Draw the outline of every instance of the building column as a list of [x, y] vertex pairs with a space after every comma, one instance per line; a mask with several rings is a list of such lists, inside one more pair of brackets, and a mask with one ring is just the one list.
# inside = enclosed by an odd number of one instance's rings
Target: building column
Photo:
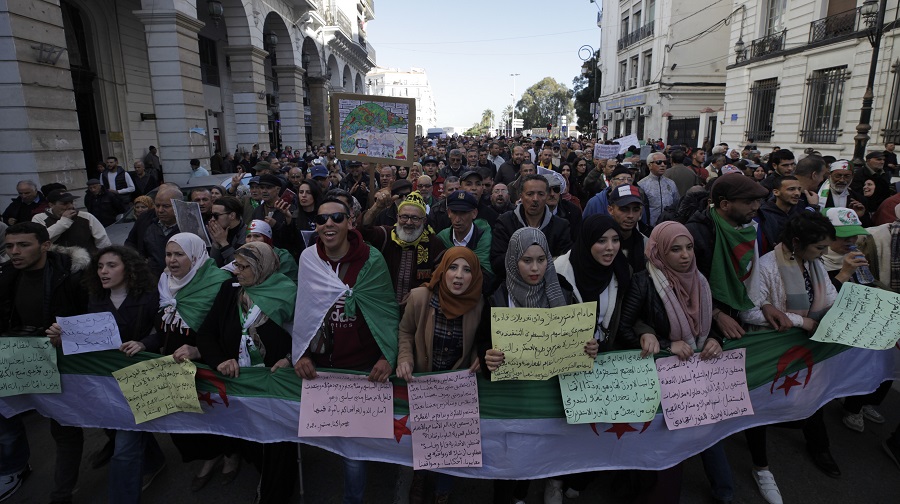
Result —
[[210, 155], [208, 145], [209, 136], [200, 67], [198, 40], [198, 33], [205, 24], [194, 17], [175, 10], [138, 10], [133, 13], [144, 23], [149, 64], [150, 78], [159, 143], [159, 152], [166, 182], [183, 183], [187, 181], [191, 172], [189, 161], [193, 158], [200, 159], [201, 165], [208, 168]]
[[58, 1], [46, 0], [10, 0], [0, 4], [0, 80], [0, 93], [3, 97], [0, 106], [4, 119], [0, 124], [0, 155], [4, 162], [0, 180], [0, 197], [4, 210], [10, 198], [16, 196], [16, 182], [23, 179], [31, 179], [39, 186], [52, 182], [61, 182], [77, 195], [85, 185], [85, 164], [70, 70], [61, 10]]
[[289, 145], [304, 152], [306, 146], [304, 108], [303, 101], [303, 79], [306, 71], [301, 67], [290, 65], [272, 67], [277, 76], [279, 99], [278, 107], [280, 119], [282, 145]]
[[307, 77], [309, 84], [310, 95], [309, 98], [311, 114], [312, 140], [315, 145], [322, 143], [329, 144], [331, 140], [330, 123], [327, 104], [328, 98], [327, 87], [328, 83], [323, 77]]
[[253, 144], [258, 144], [261, 150], [270, 150], [268, 120], [265, 98], [266, 91], [265, 74], [265, 58], [269, 55], [265, 50], [252, 46], [229, 46], [225, 51], [230, 60], [235, 116], [235, 123], [238, 147], [249, 152]]

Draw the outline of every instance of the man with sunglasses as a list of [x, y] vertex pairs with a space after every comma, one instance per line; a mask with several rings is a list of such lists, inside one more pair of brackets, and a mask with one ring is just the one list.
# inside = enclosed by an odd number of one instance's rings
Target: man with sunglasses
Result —
[[363, 221], [364, 224], [360, 231], [364, 239], [383, 254], [393, 281], [396, 302], [403, 304], [410, 290], [430, 280], [437, 257], [445, 248], [427, 222], [426, 207], [423, 199], [418, 192], [412, 192], [397, 204], [397, 221], [395, 226], [381, 225], [368, 225], [368, 211]]
[[656, 152], [648, 155], [647, 162], [650, 173], [638, 182], [638, 185], [649, 200], [647, 211], [650, 226], [655, 226], [663, 210], [668, 207], [677, 204], [680, 198], [677, 186], [673, 180], [664, 177], [667, 167], [666, 157], [664, 153]]
[[568, 221], [570, 226], [570, 233], [573, 243], [580, 232], [582, 220], [582, 210], [575, 204], [562, 198], [562, 194], [563, 176], [555, 172], [547, 172], [543, 170], [541, 174], [548, 178], [549, 186], [549, 190], [547, 198], [547, 206], [550, 212], [555, 215]]
[[[301, 254], [297, 283], [303, 291], [298, 292], [293, 331], [292, 359], [295, 373], [304, 380], [314, 380], [320, 367], [368, 372], [369, 381], [386, 382], [396, 364], [399, 311], [394, 299], [371, 294], [391, 289], [387, 265], [380, 253], [365, 242], [360, 233], [350, 224], [350, 208], [341, 200], [327, 197], [319, 207], [315, 218], [318, 241]], [[344, 476], [343, 502], [361, 503], [365, 494], [367, 462], [343, 458]], [[352, 313], [345, 308], [349, 295], [354, 299], [356, 308]], [[352, 289], [341, 294], [344, 284]], [[306, 286], [317, 286], [312, 291]]]
[[211, 217], [207, 224], [207, 228], [211, 243], [209, 255], [214, 259], [219, 267], [229, 264], [234, 260], [234, 251], [245, 244], [246, 231], [244, 223], [241, 217], [243, 210], [243, 205], [236, 197], [224, 196], [217, 200], [212, 205]]

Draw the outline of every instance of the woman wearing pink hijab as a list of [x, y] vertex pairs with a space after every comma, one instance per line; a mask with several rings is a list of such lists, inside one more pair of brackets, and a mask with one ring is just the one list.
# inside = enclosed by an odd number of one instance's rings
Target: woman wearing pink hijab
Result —
[[[723, 337], [712, 323], [712, 301], [709, 283], [696, 267], [693, 238], [687, 228], [675, 221], [664, 221], [655, 227], [646, 244], [647, 269], [634, 275], [623, 305], [618, 339], [620, 348], [641, 349], [643, 356], [651, 356], [665, 349], [685, 361], [698, 351], [701, 359], [717, 358], [721, 353]], [[672, 468], [654, 473], [642, 471], [639, 502], [679, 503], [681, 483], [681, 463]], [[734, 490], [731, 469], [720, 441], [700, 454], [715, 498], [719, 502], [731, 502]]]

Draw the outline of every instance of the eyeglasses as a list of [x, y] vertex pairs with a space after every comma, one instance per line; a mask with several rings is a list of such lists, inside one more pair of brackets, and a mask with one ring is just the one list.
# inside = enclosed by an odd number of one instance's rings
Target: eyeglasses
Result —
[[236, 271], [241, 272], [242, 272], [248, 268], [249, 268], [249, 265], [243, 265], [239, 263], [235, 262], [234, 263], [234, 264]]
[[434, 186], [431, 184], [418, 184], [417, 187], [420, 188], [430, 188]]
[[417, 216], [403, 215], [399, 215], [398, 217], [398, 221], [401, 222], [406, 222], [410, 221], [414, 223], [418, 223], [425, 219], [424, 218], [424, 217]]
[[316, 225], [325, 225], [330, 218], [335, 224], [340, 224], [349, 216], [345, 213], [341, 212], [335, 212], [337, 213], [324, 214], [320, 214], [316, 215], [315, 220]]
[[225, 215], [224, 214], [216, 213], [211, 213], [211, 217], [214, 219], [218, 219], [221, 215]]
[[550, 187], [550, 191], [556, 193], [561, 193], [561, 187], [557, 186], [552, 186], [554, 187]]
[[663, 160], [659, 160], [658, 161], [654, 161], [650, 162], [653, 164], [660, 165], [665, 165], [666, 163], [667, 162]]

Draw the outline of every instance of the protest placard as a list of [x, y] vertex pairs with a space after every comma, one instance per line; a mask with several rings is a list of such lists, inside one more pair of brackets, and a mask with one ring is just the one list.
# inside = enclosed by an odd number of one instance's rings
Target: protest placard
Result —
[[61, 329], [61, 338], [63, 353], [67, 355], [107, 350], [117, 350], [122, 344], [120, 335], [115, 318], [111, 312], [100, 312], [70, 317], [57, 317], [56, 320]]
[[592, 338], [596, 322], [596, 301], [548, 309], [530, 308], [491, 308], [491, 330], [493, 347], [506, 354], [504, 364], [491, 374], [491, 380], [545, 380], [561, 373], [591, 370], [594, 361], [584, 352], [584, 345]]
[[482, 451], [477, 383], [475, 375], [467, 370], [455, 372], [418, 376], [408, 383], [408, 390], [413, 451], [413, 469], [431, 469], [443, 467], [482, 467]]
[[634, 351], [610, 352], [598, 355], [591, 371], [561, 374], [559, 380], [567, 422], [571, 424], [603, 422], [614, 423], [647, 422], [655, 416], [660, 402], [660, 389], [656, 367], [652, 357], [641, 357], [639, 349]]
[[626, 136], [612, 140], [619, 145], [618, 154], [622, 154], [628, 151], [628, 147], [634, 146], [638, 147], [640, 143], [636, 135], [632, 134]]
[[303, 381], [301, 399], [298, 436], [303, 437], [319, 437], [323, 436], [379, 438], [393, 438], [393, 389], [390, 382], [370, 382], [366, 375], [349, 374], [326, 372], [318, 372], [316, 379]]
[[754, 414], [749, 395], [745, 367], [745, 348], [720, 353], [719, 357], [702, 361], [699, 351], [684, 361], [675, 356], [658, 359], [656, 363], [661, 391], [661, 401], [664, 417], [668, 428], [672, 430], [715, 423], [732, 418]]
[[827, 343], [837, 343], [855, 347], [882, 350], [892, 348], [900, 338], [900, 294], [872, 287], [865, 286], [846, 281], [842, 286], [837, 299], [820, 322], [811, 340]]
[[195, 382], [196, 366], [188, 360], [178, 363], [171, 355], [155, 359], [147, 360], [119, 370], [112, 372], [133, 413], [137, 425], [172, 413], [181, 412], [202, 413], [199, 403]]
[[57, 365], [57, 357], [56, 350], [52, 345], [48, 337], [0, 337], [0, 397], [28, 394], [43, 393], [61, 393], [60, 376]]
[[619, 152], [619, 145], [615, 144], [609, 145], [603, 144], [599, 142], [595, 144], [593, 158], [596, 159], [607, 159], [616, 158]]
[[210, 242], [205, 223], [198, 203], [172, 199], [173, 209], [176, 215], [176, 221], [180, 232], [192, 233], [201, 238], [208, 247]]

